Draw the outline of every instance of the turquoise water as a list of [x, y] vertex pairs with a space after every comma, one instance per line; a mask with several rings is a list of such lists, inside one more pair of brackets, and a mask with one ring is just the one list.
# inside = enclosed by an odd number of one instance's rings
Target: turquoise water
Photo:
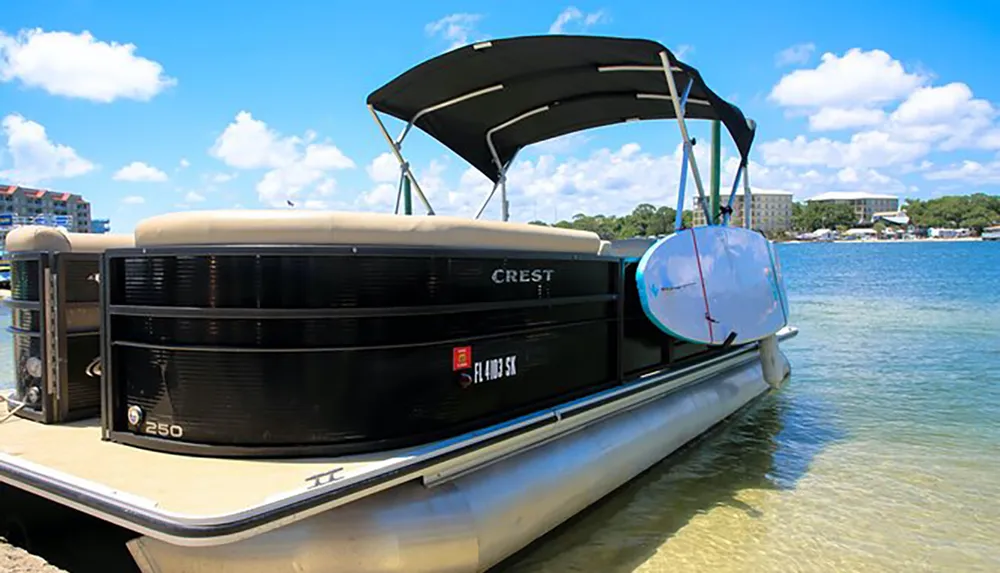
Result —
[[[800, 328], [800, 336], [782, 345], [794, 368], [791, 379], [738, 420], [632, 482], [500, 567], [505, 572], [582, 571], [599, 573], [705, 571], [1000, 571], [1000, 242], [999, 243], [787, 244], [778, 246], [790, 299], [792, 324]], [[9, 334], [0, 334], [0, 386], [10, 382]]]

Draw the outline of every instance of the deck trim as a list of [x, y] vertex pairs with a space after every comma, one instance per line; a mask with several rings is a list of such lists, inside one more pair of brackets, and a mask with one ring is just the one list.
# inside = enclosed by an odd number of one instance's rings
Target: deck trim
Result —
[[[157, 510], [153, 501], [126, 495], [98, 484], [40, 466], [13, 455], [0, 452], [0, 481], [148, 536], [179, 545], [192, 546], [219, 545], [251, 537], [415, 479], [422, 479], [430, 487], [489, 464], [524, 449], [528, 449], [632, 408], [751, 361], [756, 357], [757, 342], [710, 360], [674, 371], [660, 371], [647, 374], [626, 384], [493, 426], [446, 440], [398, 451], [401, 457], [376, 470], [316, 487], [281, 492], [259, 505], [236, 513], [212, 516], [192, 516]], [[787, 327], [778, 333], [779, 341], [796, 336], [798, 329]]]

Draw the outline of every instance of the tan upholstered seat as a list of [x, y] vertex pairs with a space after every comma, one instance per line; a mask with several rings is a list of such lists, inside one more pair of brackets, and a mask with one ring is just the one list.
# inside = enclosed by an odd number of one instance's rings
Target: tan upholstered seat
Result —
[[217, 210], [196, 212], [181, 212], [155, 216], [141, 221], [135, 228], [136, 247], [202, 245], [382, 245], [487, 248], [597, 254], [601, 246], [600, 236], [591, 232], [514, 223], [441, 216], [404, 216], [388, 214], [322, 211], [272, 210]]
[[90, 253], [100, 253], [110, 248], [134, 247], [134, 239], [132, 235], [103, 233], [79, 233], [67, 232], [59, 228], [39, 225], [30, 225], [15, 228], [8, 233], [5, 244], [7, 252], [27, 252], [32, 251]]

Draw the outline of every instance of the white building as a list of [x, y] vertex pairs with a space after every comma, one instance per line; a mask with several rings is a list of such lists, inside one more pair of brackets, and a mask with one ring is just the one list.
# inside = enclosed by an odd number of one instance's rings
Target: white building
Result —
[[91, 232], [91, 204], [79, 195], [75, 194], [0, 183], [0, 247], [4, 246], [7, 233], [12, 227], [29, 224], [55, 225], [65, 227], [68, 231], [86, 233]]
[[[752, 228], [768, 232], [791, 230], [792, 224], [792, 213], [793, 193], [774, 190], [752, 189], [751, 214]], [[742, 188], [737, 190], [733, 203], [733, 210], [730, 222], [734, 226], [743, 226], [743, 202], [744, 193]], [[693, 225], [704, 225], [706, 222], [703, 210], [701, 209], [699, 197], [695, 194], [693, 200]], [[721, 196], [722, 206], [726, 205], [729, 197], [729, 192], [722, 192]]]
[[862, 192], [827, 192], [807, 199], [807, 203], [829, 203], [849, 205], [854, 211], [857, 223], [870, 223], [874, 214], [888, 212], [899, 212], [899, 200], [897, 196]]

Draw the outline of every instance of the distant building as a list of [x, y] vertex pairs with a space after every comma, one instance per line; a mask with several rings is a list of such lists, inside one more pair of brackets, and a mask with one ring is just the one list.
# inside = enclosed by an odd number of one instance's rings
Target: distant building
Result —
[[110, 219], [93, 219], [91, 223], [91, 227], [90, 232], [95, 233], [101, 234], [110, 232]]
[[910, 218], [905, 212], [901, 211], [897, 212], [877, 212], [872, 215], [871, 220], [872, 224], [881, 221], [888, 224], [902, 226], [908, 226], [910, 223]]
[[956, 229], [948, 228], [935, 228], [933, 227], [928, 229], [928, 237], [933, 238], [950, 238], [967, 237], [972, 236], [972, 232], [970, 229], [960, 228]]
[[7, 232], [17, 226], [35, 224], [65, 227], [69, 232], [92, 233], [91, 205], [79, 195], [70, 193], [50, 191], [22, 186], [0, 184], [0, 242], [5, 243]]
[[[767, 232], [777, 232], [790, 230], [792, 225], [792, 214], [793, 194], [785, 191], [751, 190], [751, 220], [753, 228]], [[730, 225], [739, 226], [743, 225], [744, 201], [744, 193], [742, 189], [738, 189], [733, 201], [733, 209]], [[694, 195], [693, 225], [704, 225], [706, 221], [699, 197]], [[722, 193], [721, 201], [724, 206], [728, 201], [729, 193]]]
[[899, 212], [899, 200], [897, 196], [862, 192], [827, 192], [807, 199], [807, 203], [829, 203], [849, 205], [853, 210], [857, 218], [855, 223], [871, 223], [873, 217], [876, 213]]

